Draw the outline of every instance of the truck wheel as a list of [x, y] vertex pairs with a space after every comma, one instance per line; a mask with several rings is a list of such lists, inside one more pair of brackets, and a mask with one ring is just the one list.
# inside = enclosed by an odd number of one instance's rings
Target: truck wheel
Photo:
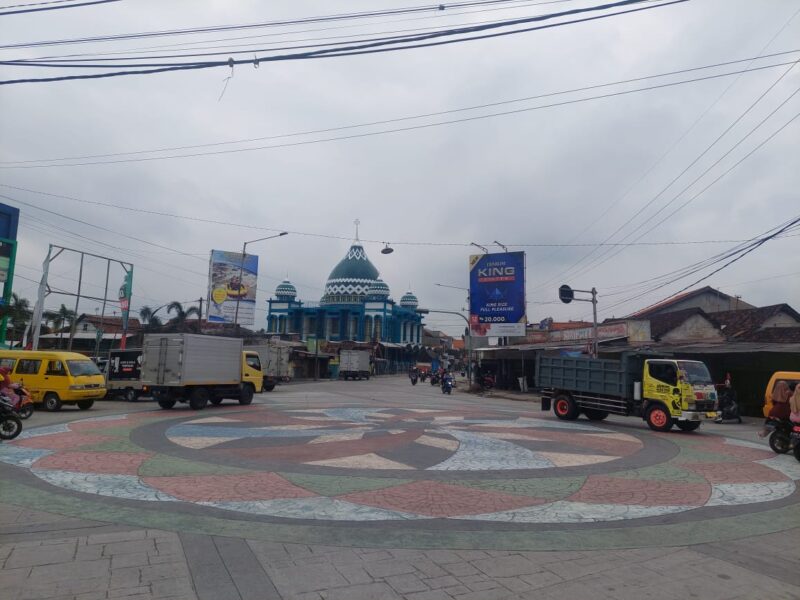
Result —
[[239, 401], [240, 405], [247, 405], [251, 404], [253, 399], [254, 393], [254, 387], [250, 384], [245, 384], [242, 389], [240, 395]]
[[701, 425], [701, 421], [677, 421], [676, 424], [679, 429], [684, 432], [691, 432], [697, 430]]
[[262, 387], [263, 391], [268, 392], [272, 391], [274, 390], [276, 386], [275, 382], [265, 382]]
[[191, 390], [189, 398], [189, 402], [191, 410], [201, 410], [205, 408], [209, 401], [209, 393], [204, 387], [198, 387]]
[[652, 430], [662, 432], [668, 432], [672, 427], [675, 422], [667, 410], [663, 405], [657, 404], [659, 405], [652, 406], [648, 411], [646, 417], [647, 424]]
[[134, 402], [137, 400], [137, 396], [136, 392], [133, 388], [129, 387], [124, 390], [123, 399], [128, 402]]
[[583, 411], [588, 420], [593, 421], [601, 421], [607, 418], [609, 414], [607, 411], [596, 409], [584, 409]]
[[62, 403], [58, 395], [55, 393], [50, 392], [50, 393], [45, 394], [43, 401], [44, 406], [47, 411], [53, 412], [60, 411], [62, 407]]
[[175, 400], [163, 400], [159, 399], [158, 402], [159, 406], [163, 409], [167, 410], [171, 409], [175, 406], [176, 402]]
[[94, 402], [93, 398], [92, 400], [86, 400], [78, 401], [77, 404], [80, 410], [88, 410], [93, 406]]
[[565, 394], [559, 394], [554, 399], [553, 409], [555, 414], [559, 419], [566, 420], [574, 420], [578, 418], [579, 412], [579, 408], [573, 399], [569, 396]]

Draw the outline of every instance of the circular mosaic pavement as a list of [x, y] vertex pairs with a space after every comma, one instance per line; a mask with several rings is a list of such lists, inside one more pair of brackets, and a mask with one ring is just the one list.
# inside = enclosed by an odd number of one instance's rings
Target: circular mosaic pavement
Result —
[[67, 424], [28, 430], [18, 440], [0, 445], [0, 461], [26, 469], [40, 481], [71, 492], [146, 502], [185, 503], [255, 518], [320, 522], [471, 523], [477, 527], [489, 524], [574, 524], [624, 521], [705, 511], [713, 518], [715, 507], [738, 507], [745, 512], [764, 510], [795, 494], [800, 466], [792, 457], [774, 455], [765, 445], [705, 434], [655, 434], [630, 427], [562, 421], [500, 411], [318, 407], [295, 410], [253, 405], [200, 413], [161, 411], [82, 420]]

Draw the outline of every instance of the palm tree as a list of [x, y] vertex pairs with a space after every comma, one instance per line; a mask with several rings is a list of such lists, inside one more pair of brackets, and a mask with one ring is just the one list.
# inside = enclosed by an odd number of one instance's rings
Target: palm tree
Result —
[[60, 307], [57, 311], [51, 311], [47, 313], [47, 317], [52, 324], [53, 329], [59, 331], [59, 348], [63, 347], [63, 331], [66, 326], [69, 325], [70, 332], [77, 315], [73, 310], [69, 309], [62, 303]]
[[184, 331], [188, 328], [187, 323], [188, 318], [194, 315], [198, 317], [198, 323], [199, 325], [200, 313], [198, 307], [192, 306], [185, 310], [181, 303], [177, 301], [172, 301], [167, 307], [167, 313], [171, 315], [173, 311], [177, 314], [170, 321], [177, 331]]
[[31, 319], [32, 313], [29, 300], [25, 298], [22, 298], [13, 292], [8, 315], [12, 325], [11, 327], [12, 339], [16, 339], [17, 335], [22, 336], [28, 323]]
[[139, 316], [141, 321], [144, 326], [148, 325], [154, 313], [153, 309], [149, 306], [145, 305], [140, 308], [139, 312]]

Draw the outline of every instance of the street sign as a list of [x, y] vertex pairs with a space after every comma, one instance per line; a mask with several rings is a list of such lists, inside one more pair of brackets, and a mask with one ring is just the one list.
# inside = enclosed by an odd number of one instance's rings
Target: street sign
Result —
[[559, 291], [559, 297], [562, 302], [567, 304], [573, 301], [574, 297], [574, 292], [571, 287], [565, 284], [565, 285], [560, 286]]

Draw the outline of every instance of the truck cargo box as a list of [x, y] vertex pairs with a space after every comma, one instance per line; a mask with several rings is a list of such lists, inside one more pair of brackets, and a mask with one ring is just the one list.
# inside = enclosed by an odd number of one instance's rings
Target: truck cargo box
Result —
[[145, 334], [142, 350], [141, 380], [143, 384], [162, 386], [207, 386], [240, 384], [242, 375], [242, 355], [243, 345], [241, 339], [178, 333], [179, 334]]

